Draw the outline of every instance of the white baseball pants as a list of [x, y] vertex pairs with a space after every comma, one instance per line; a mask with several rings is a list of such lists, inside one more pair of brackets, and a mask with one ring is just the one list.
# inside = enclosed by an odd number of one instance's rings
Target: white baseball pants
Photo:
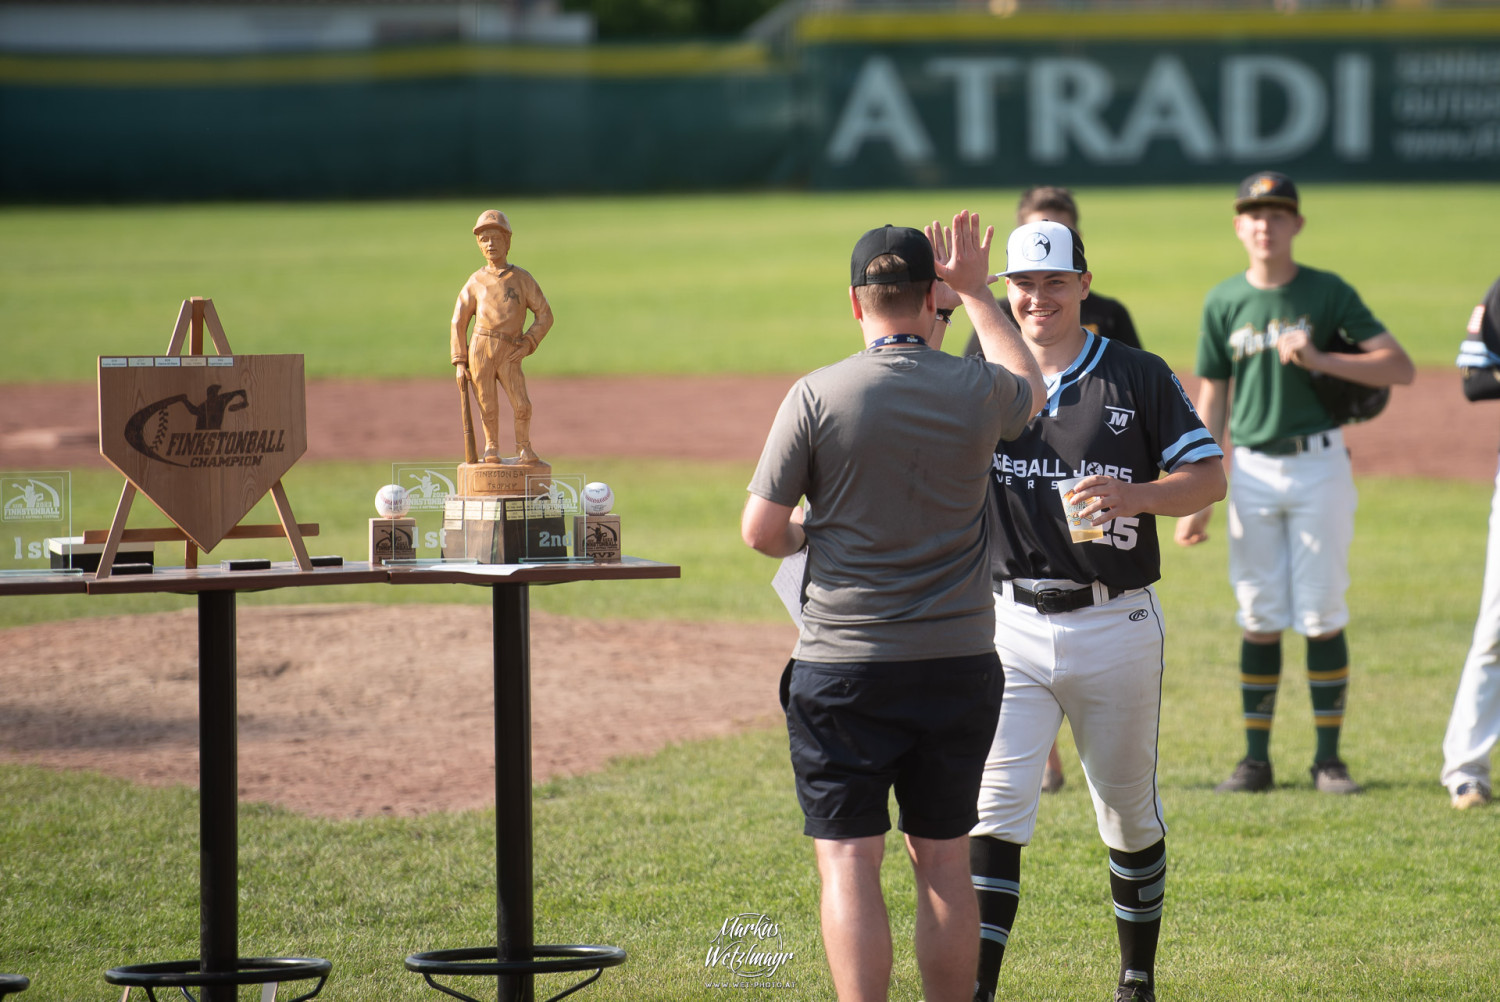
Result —
[[1029, 844], [1034, 831], [1044, 764], [1064, 716], [1069, 721], [1095, 809], [1100, 837], [1109, 848], [1130, 852], [1144, 850], [1164, 837], [1166, 829], [1156, 783], [1157, 748], [1165, 627], [1154, 588], [1130, 591], [1103, 604], [1048, 616], [996, 594], [996, 646], [1005, 670], [1005, 690], [995, 738], [987, 760], [979, 798], [980, 821], [971, 834], [992, 836], [1021, 845]]
[[1246, 631], [1278, 634], [1289, 627], [1306, 636], [1322, 636], [1340, 631], [1350, 620], [1345, 597], [1349, 583], [1348, 556], [1353, 537], [1357, 493], [1341, 430], [1326, 432], [1330, 445], [1296, 455], [1271, 456], [1236, 446], [1229, 488], [1228, 522], [1230, 579], [1238, 602], [1238, 622]]
[[1443, 744], [1444, 761], [1440, 781], [1452, 792], [1464, 782], [1476, 781], [1490, 790], [1490, 757], [1500, 735], [1500, 473], [1497, 473], [1495, 493], [1492, 502], [1482, 597], [1471, 647], [1465, 662]]

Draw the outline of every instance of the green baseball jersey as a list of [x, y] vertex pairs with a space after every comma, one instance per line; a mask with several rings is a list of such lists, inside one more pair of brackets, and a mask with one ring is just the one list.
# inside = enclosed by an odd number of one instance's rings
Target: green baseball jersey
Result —
[[1282, 364], [1277, 347], [1281, 335], [1306, 330], [1314, 347], [1326, 351], [1337, 337], [1353, 345], [1385, 332], [1385, 326], [1373, 316], [1354, 289], [1335, 274], [1300, 265], [1296, 276], [1287, 284], [1270, 290], [1253, 287], [1242, 273], [1225, 280], [1210, 291], [1204, 302], [1196, 371], [1202, 378], [1233, 381], [1229, 426], [1230, 438], [1235, 445], [1254, 447], [1281, 438], [1314, 434], [1337, 426], [1316, 396], [1309, 371], [1293, 363]]

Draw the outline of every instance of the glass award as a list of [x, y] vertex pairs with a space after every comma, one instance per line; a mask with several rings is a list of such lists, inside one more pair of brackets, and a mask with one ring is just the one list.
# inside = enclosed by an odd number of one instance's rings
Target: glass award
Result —
[[71, 515], [71, 473], [66, 471], [0, 471], [0, 527], [3, 531], [0, 548], [0, 574], [23, 575], [54, 573], [80, 573], [97, 569], [102, 543], [85, 549], [80, 538], [73, 537]]
[[446, 540], [446, 512], [448, 499], [456, 493], [457, 463], [392, 462], [390, 482], [405, 489], [408, 506], [405, 517], [415, 521], [411, 540], [412, 554], [410, 558], [392, 562], [430, 563], [453, 558]]
[[521, 563], [558, 562], [588, 562], [588, 558], [579, 545], [581, 541], [574, 531], [576, 517], [582, 513], [581, 499], [584, 477], [572, 475], [547, 474], [543, 476], [528, 477], [524, 508], [523, 530], [518, 550]]

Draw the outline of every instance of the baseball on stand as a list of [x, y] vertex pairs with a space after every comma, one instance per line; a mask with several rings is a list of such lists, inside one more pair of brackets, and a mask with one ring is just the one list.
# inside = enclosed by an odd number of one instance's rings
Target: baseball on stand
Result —
[[380, 518], [397, 518], [406, 514], [411, 506], [406, 490], [401, 486], [394, 484], [387, 484], [379, 489], [375, 497], [375, 506]]
[[610, 513], [615, 500], [613, 492], [608, 483], [598, 482], [591, 482], [584, 487], [582, 497], [585, 513], [592, 515], [601, 515]]

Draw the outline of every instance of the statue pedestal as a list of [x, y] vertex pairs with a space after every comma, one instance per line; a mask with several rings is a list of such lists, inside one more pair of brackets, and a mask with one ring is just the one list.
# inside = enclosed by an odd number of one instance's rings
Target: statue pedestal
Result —
[[551, 465], [545, 462], [519, 463], [514, 459], [507, 459], [499, 463], [461, 463], [458, 467], [457, 495], [469, 497], [523, 496], [542, 493], [550, 486]]
[[444, 522], [445, 556], [476, 558], [483, 563], [510, 563], [567, 556], [566, 529], [562, 515], [544, 517], [543, 504], [552, 486], [551, 464], [541, 461], [521, 463], [512, 458], [498, 463], [460, 463], [457, 469], [457, 492], [446, 499]]
[[474, 558], [483, 563], [504, 564], [566, 559], [570, 556], [569, 539], [564, 515], [547, 496], [471, 496], [451, 495], [445, 500], [444, 537], [444, 557]]

